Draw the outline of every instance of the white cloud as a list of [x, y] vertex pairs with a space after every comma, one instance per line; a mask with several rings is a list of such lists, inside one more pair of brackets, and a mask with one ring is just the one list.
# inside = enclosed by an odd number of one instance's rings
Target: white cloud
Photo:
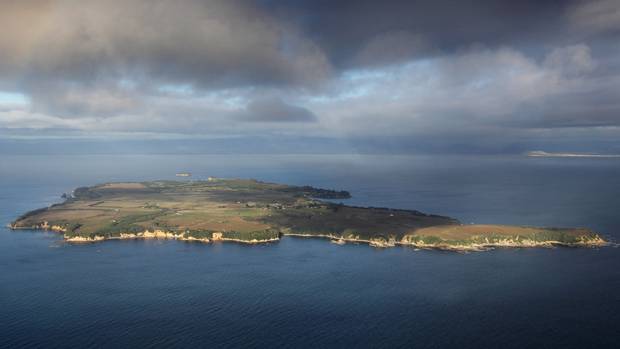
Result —
[[444, 56], [382, 70], [380, 74], [360, 74], [358, 78], [338, 81], [338, 89], [345, 95], [350, 91], [365, 86], [364, 92], [343, 98], [318, 98], [310, 107], [320, 115], [327, 128], [367, 134], [408, 134], [441, 129], [493, 127], [509, 121], [518, 124], [520, 118], [544, 118], [544, 114], [521, 116], [516, 113], [525, 105], [544, 103], [547, 97], [565, 94], [580, 88], [588, 80], [575, 74], [584, 74], [592, 70], [593, 66], [587, 46], [580, 45], [553, 50], [543, 62], [538, 62], [513, 49], [504, 48], [495, 50], [485, 49], [472, 50], [453, 56]]

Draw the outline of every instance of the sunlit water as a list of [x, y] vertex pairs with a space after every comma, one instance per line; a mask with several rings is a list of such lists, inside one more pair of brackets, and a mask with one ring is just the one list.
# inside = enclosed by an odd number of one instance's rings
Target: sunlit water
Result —
[[[620, 249], [612, 247], [597, 249], [522, 249], [463, 254], [398, 247], [382, 250], [362, 245], [334, 245], [325, 240], [285, 238], [274, 244], [251, 246], [228, 243], [205, 244], [168, 241], [114, 241], [83, 245], [67, 245], [55, 233], [16, 231], [0, 229], [0, 347], [232, 347], [466, 347], [556, 347], [561, 348], [616, 347], [620, 330]], [[270, 181], [348, 190], [353, 194], [350, 204], [407, 208], [452, 216], [463, 222], [591, 227], [613, 241], [620, 241], [620, 159], [539, 159], [512, 157], [299, 156], [170, 155], [166, 156], [3, 156], [0, 160], [0, 222], [4, 225], [23, 212], [60, 201], [60, 194], [82, 185], [121, 180], [174, 179], [175, 172], [192, 171], [193, 178], [220, 177], [249, 177]]]

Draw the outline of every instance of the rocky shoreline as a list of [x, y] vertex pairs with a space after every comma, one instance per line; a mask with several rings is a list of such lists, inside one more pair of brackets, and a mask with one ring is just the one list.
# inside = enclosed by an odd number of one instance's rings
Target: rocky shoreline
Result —
[[45, 222], [44, 224], [28, 227], [20, 227], [13, 225], [7, 226], [12, 230], [39, 230], [50, 231], [63, 234], [64, 241], [72, 243], [89, 243], [110, 240], [131, 240], [150, 239], [173, 240], [208, 243], [218, 241], [222, 241], [235, 242], [247, 244], [255, 244], [279, 241], [279, 238], [258, 240], [256, 239], [248, 240], [225, 238], [218, 235], [211, 238], [199, 238], [183, 233], [169, 232], [161, 230], [155, 230], [153, 231], [147, 230], [137, 233], [120, 233], [119, 236], [111, 236], [95, 235], [87, 237], [85, 236], [70, 236], [66, 234], [67, 229], [61, 226], [55, 225], [49, 225]]
[[144, 239], [173, 240], [194, 242], [209, 243], [221, 241], [230, 242], [234, 242], [246, 244], [254, 244], [267, 243], [276, 241], [280, 238], [274, 239], [257, 240], [257, 239], [248, 240], [225, 238], [199, 238], [191, 236], [186, 236], [184, 233], [180, 234], [170, 232], [156, 231], [152, 232], [147, 230], [141, 233], [121, 233], [120, 236], [113, 236], [107, 237], [99, 235], [96, 235], [90, 238], [79, 236], [70, 237], [64, 236], [65, 241], [78, 243], [87, 242], [85, 243], [109, 240], [137, 240]]
[[424, 249], [429, 249], [453, 251], [483, 251], [498, 248], [542, 248], [565, 247], [599, 247], [608, 246], [608, 242], [599, 237], [581, 241], [576, 243], [568, 243], [557, 241], [545, 241], [541, 242], [524, 239], [526, 240], [503, 239], [497, 242], [493, 242], [462, 244], [451, 244], [447, 243], [429, 244], [422, 242], [413, 242], [403, 238], [400, 242], [393, 239], [388, 240], [351, 238], [346, 238], [341, 236], [328, 234], [316, 234], [283, 233], [282, 235], [286, 236], [308, 238], [317, 238], [330, 239], [332, 243], [340, 245], [348, 243], [366, 243], [373, 247], [382, 248], [386, 248], [398, 246], [403, 246]]
[[[429, 243], [413, 240], [411, 235], [405, 236], [401, 240], [391, 239], [387, 240], [381, 239], [363, 239], [358, 236], [346, 237], [334, 234], [306, 234], [286, 232], [279, 235], [293, 237], [330, 239], [332, 243], [343, 245], [347, 243], [364, 243], [377, 248], [386, 248], [398, 246], [410, 247], [418, 249], [439, 250], [461, 252], [468, 252], [485, 251], [497, 248], [542, 248], [565, 247], [602, 247], [610, 244], [598, 236], [591, 238], [585, 238], [573, 243], [569, 243], [558, 241], [536, 241], [528, 239], [515, 239], [507, 238], [496, 241], [485, 241], [480, 243], [452, 244], [447, 242]], [[117, 236], [110, 236], [94, 235], [89, 237], [81, 236], [68, 236], [66, 228], [58, 225], [49, 225], [46, 221], [41, 224], [29, 227], [11, 225], [7, 226], [13, 230], [42, 230], [62, 233], [65, 241], [72, 243], [90, 243], [111, 240], [127, 240], [150, 239], [172, 240], [207, 243], [219, 241], [232, 242], [247, 244], [256, 244], [276, 242], [280, 240], [280, 237], [269, 239], [257, 239], [247, 240], [228, 238], [224, 238], [221, 233], [214, 233], [211, 238], [190, 236], [186, 233], [181, 233], [159, 230], [147, 230], [137, 233], [121, 233]]]

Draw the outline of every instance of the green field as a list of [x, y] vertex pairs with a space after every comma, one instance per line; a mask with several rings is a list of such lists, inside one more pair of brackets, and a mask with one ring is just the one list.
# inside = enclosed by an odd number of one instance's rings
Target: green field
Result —
[[10, 225], [15, 229], [49, 229], [63, 232], [66, 239], [73, 241], [86, 241], [97, 239], [155, 237], [210, 240], [233, 240], [251, 242], [273, 241], [284, 235], [322, 236], [342, 241], [367, 241], [379, 246], [399, 244], [433, 248], [457, 248], [485, 246], [531, 246], [561, 244], [574, 246], [599, 245], [605, 243], [598, 234], [586, 229], [537, 228], [490, 225], [464, 225], [449, 217], [425, 214], [417, 211], [366, 207], [355, 207], [329, 202], [321, 199], [345, 199], [350, 197], [349, 192], [277, 184], [243, 179], [214, 179], [207, 181], [160, 181], [133, 183], [109, 183], [88, 187], [77, 188], [65, 202], [24, 214]]

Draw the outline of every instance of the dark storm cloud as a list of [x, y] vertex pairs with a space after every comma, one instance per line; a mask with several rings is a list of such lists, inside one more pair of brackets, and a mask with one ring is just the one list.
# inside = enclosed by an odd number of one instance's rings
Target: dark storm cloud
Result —
[[[485, 0], [469, 1], [457, 1], [447, 0], [425, 1], [405, 0], [397, 1], [353, 0], [338, 1], [322, 0], [301, 1], [266, 1], [267, 6], [284, 18], [292, 18], [325, 49], [332, 62], [341, 68], [360, 63], [358, 56], [368, 47], [385, 38], [385, 50], [376, 53], [379, 62], [385, 62], [384, 56], [390, 51], [409, 50], [418, 56], [440, 52], [451, 52], [477, 44], [492, 46], [517, 44], [521, 46], [544, 44], [548, 41], [566, 35], [567, 22], [565, 12], [578, 6], [576, 1], [546, 1], [542, 0], [508, 1]], [[396, 55], [393, 59], [411, 58]], [[362, 62], [371, 62], [368, 57]]]

